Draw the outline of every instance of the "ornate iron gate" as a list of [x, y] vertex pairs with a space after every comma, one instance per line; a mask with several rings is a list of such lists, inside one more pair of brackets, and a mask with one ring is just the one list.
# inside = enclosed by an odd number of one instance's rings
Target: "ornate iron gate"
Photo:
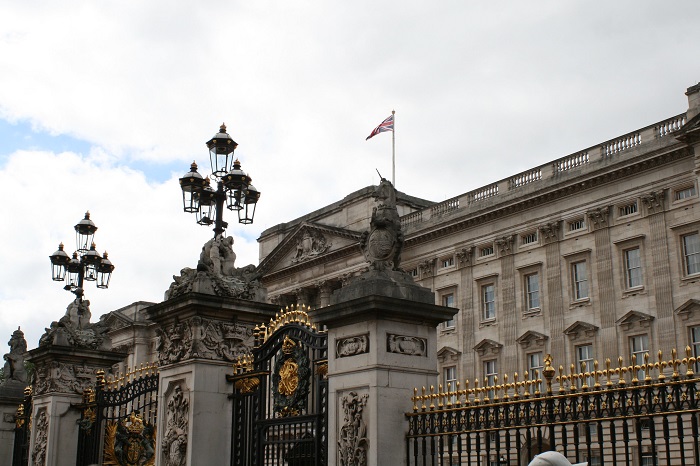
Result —
[[12, 466], [27, 466], [29, 459], [29, 452], [31, 425], [32, 401], [32, 390], [29, 386], [24, 389], [24, 399], [18, 408], [15, 418], [15, 432], [13, 453]]
[[290, 310], [285, 310], [266, 326], [256, 327], [254, 335], [255, 341], [252, 353], [240, 359], [236, 365], [236, 372], [230, 379], [233, 383], [232, 466], [256, 466], [284, 464], [298, 466], [318, 466], [327, 465], [327, 335], [312, 324], [303, 307]]
[[126, 373], [113, 379], [105, 380], [104, 372], [99, 371], [94, 389], [90, 388], [84, 391], [78, 443], [77, 466], [86, 466], [94, 464], [128, 466], [132, 465], [147, 466], [155, 464], [156, 417], [159, 374], [156, 365], [149, 365]]

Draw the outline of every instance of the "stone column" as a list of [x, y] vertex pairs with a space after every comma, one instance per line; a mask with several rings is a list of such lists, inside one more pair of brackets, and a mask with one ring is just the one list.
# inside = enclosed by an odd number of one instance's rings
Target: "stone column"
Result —
[[595, 252], [595, 257], [598, 286], [598, 296], [600, 312], [599, 320], [601, 323], [600, 336], [603, 346], [603, 361], [606, 356], [613, 359], [621, 354], [618, 347], [617, 331], [615, 327], [616, 323], [616, 301], [612, 259], [612, 249], [609, 228], [609, 222], [610, 208], [606, 206], [587, 212], [587, 216], [594, 230]]
[[545, 243], [546, 259], [547, 301], [547, 307], [546, 311], [549, 316], [550, 327], [549, 331], [550, 335], [550, 354], [554, 355], [554, 360], [563, 361], [567, 361], [564, 334], [565, 324], [561, 269], [561, 258], [559, 238], [559, 233], [560, 227], [559, 222], [553, 222], [539, 227]]
[[23, 333], [19, 327], [12, 335], [9, 342], [10, 352], [5, 354], [3, 372], [4, 379], [0, 385], [0, 458], [12, 458], [13, 454], [15, 426], [15, 415], [24, 398], [24, 391], [27, 386], [27, 374], [24, 368], [24, 361], [27, 351], [27, 344]]
[[515, 236], [511, 235], [496, 239], [501, 265], [501, 277], [499, 277], [499, 287], [497, 291], [500, 302], [497, 307], [497, 321], [499, 321], [499, 336], [504, 345], [502, 360], [503, 367], [498, 372], [505, 374], [511, 374], [518, 371], [519, 365], [517, 355], [518, 348], [516, 342], [520, 320], [517, 313], [515, 289], [515, 273], [513, 249]]
[[94, 386], [97, 369], [108, 369], [114, 364], [122, 361], [127, 355], [122, 353], [54, 344], [46, 344], [29, 352], [28, 360], [35, 365], [35, 377], [32, 412], [32, 426], [29, 456], [29, 464], [39, 466], [59, 466], [75, 464], [77, 456], [78, 432], [79, 427], [77, 423], [81, 416], [81, 411], [74, 406], [82, 402], [83, 389]]
[[229, 397], [233, 390], [225, 375], [232, 374], [232, 363], [240, 356], [248, 353], [253, 344], [253, 331], [256, 326], [274, 317], [277, 306], [240, 299], [196, 293], [187, 293], [148, 308], [149, 319], [157, 325], [158, 351], [160, 374], [158, 401], [158, 426], [156, 444], [156, 464], [180, 464], [190, 466], [222, 464], [229, 464], [231, 453], [231, 436], [232, 406]]
[[651, 232], [652, 262], [653, 272], [652, 277], [657, 319], [658, 343], [657, 347], [663, 350], [664, 354], [670, 354], [671, 349], [682, 347], [684, 338], [679, 346], [674, 323], [674, 315], [673, 294], [665, 217], [664, 216], [664, 201], [665, 195], [664, 191], [657, 191], [641, 197], [646, 208]]
[[468, 248], [464, 248], [457, 252], [458, 267], [460, 267], [461, 277], [461, 312], [462, 320], [461, 324], [462, 342], [462, 348], [458, 348], [462, 354], [462, 358], [461, 365], [464, 372], [461, 378], [473, 380], [477, 375], [475, 371], [476, 363], [475, 352], [473, 349], [476, 343], [474, 338], [475, 330], [473, 306], [473, 272], [474, 246]]
[[[404, 414], [411, 410], [413, 389], [435, 385], [437, 380], [437, 324], [453, 317], [457, 309], [434, 305], [434, 292], [414, 284], [409, 275], [396, 271], [371, 271], [362, 275], [353, 283], [335, 292], [330, 306], [308, 312], [314, 321], [328, 327], [328, 376], [329, 384], [328, 407], [328, 464], [348, 465], [363, 464], [375, 466], [407, 464], [405, 440], [407, 425]], [[359, 337], [364, 343], [362, 351], [345, 351]], [[366, 458], [366, 463], [353, 460], [358, 456]]]

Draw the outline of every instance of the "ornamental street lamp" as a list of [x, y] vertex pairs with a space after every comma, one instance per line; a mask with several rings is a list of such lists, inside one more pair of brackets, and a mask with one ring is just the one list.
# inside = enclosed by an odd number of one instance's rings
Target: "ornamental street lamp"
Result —
[[100, 256], [93, 241], [95, 232], [97, 228], [90, 218], [90, 213], [86, 212], [84, 219], [75, 225], [76, 237], [76, 250], [71, 257], [65, 252], [63, 243], [59, 244], [58, 250], [49, 256], [52, 266], [52, 280], [57, 281], [66, 281], [64, 289], [73, 292], [82, 302], [83, 290], [84, 281], [95, 281], [97, 288], [104, 289], [108, 288], [114, 266], [108, 258], [107, 252]]
[[183, 211], [196, 214], [197, 223], [201, 225], [214, 225], [214, 237], [222, 235], [228, 225], [223, 219], [223, 212], [224, 204], [230, 210], [238, 212], [239, 223], [246, 224], [252, 224], [256, 205], [260, 197], [260, 192], [251, 184], [252, 180], [241, 168], [240, 162], [232, 157], [237, 145], [226, 131], [226, 125], [222, 124], [217, 134], [205, 144], [209, 147], [212, 175], [217, 184], [216, 189], [211, 188], [210, 177], [204, 178], [198, 173], [196, 161], [192, 163], [189, 172], [179, 179], [183, 195]]

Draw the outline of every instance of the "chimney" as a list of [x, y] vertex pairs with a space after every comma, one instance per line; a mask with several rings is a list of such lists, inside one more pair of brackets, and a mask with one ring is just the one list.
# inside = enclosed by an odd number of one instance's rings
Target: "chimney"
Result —
[[687, 113], [687, 120], [689, 120], [700, 113], [700, 83], [695, 85], [688, 88], [686, 94], [688, 97], [688, 101], [689, 105]]

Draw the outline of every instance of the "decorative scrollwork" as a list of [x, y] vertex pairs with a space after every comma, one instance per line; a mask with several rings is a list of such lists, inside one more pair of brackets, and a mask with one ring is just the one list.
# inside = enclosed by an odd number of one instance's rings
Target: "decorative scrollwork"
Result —
[[306, 404], [310, 382], [309, 378], [311, 371], [309, 358], [304, 347], [285, 335], [283, 347], [277, 354], [272, 379], [272, 386], [275, 412], [282, 417], [301, 414], [306, 408]]
[[260, 384], [259, 378], [255, 377], [250, 377], [243, 379], [237, 380], [235, 383], [235, 388], [243, 394], [248, 394], [253, 392], [257, 389]]
[[141, 415], [134, 410], [131, 415], [118, 422], [108, 422], [106, 429], [104, 456], [104, 465], [135, 466], [153, 466], [155, 462], [155, 449], [156, 427], [149, 423], [144, 421]]

